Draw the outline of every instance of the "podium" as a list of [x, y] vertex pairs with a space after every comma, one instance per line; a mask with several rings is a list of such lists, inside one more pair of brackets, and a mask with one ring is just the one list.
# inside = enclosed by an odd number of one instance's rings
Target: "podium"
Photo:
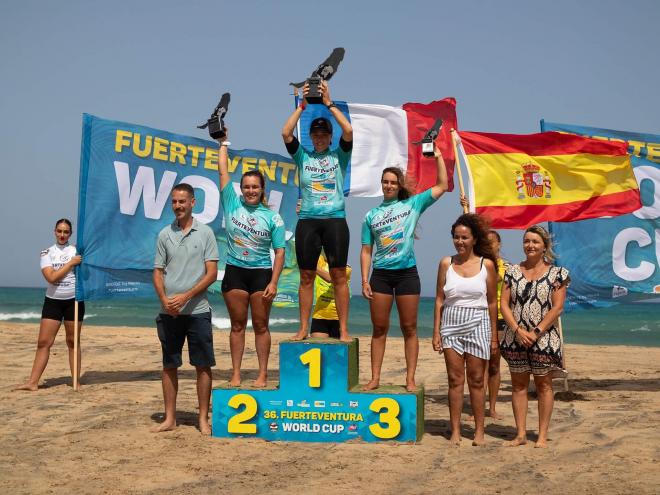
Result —
[[280, 384], [276, 387], [257, 389], [245, 386], [233, 387], [226, 383], [212, 390], [212, 436], [217, 437], [251, 437], [274, 441], [337, 442], [359, 439], [365, 441], [391, 441], [412, 442], [420, 440], [423, 434], [424, 416], [424, 392], [422, 386], [415, 392], [407, 392], [403, 386], [384, 386], [372, 391], [362, 391], [358, 383], [358, 357], [359, 341], [355, 339], [349, 343], [326, 339], [310, 339], [299, 342], [285, 341], [280, 343]]

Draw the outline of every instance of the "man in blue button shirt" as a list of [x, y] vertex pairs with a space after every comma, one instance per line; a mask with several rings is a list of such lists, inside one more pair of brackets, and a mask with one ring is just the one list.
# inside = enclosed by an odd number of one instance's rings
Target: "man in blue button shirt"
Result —
[[210, 309], [206, 293], [207, 289], [217, 278], [217, 264], [219, 256], [215, 235], [211, 229], [193, 218], [192, 211], [195, 204], [194, 190], [189, 184], [181, 183], [174, 187], [171, 194], [172, 208], [176, 217], [174, 222], [159, 233], [154, 264], [153, 283], [162, 306], [157, 321], [158, 336], [161, 342], [163, 358], [162, 382], [165, 410], [165, 420], [152, 431], [159, 432], [176, 429], [176, 400], [178, 389], [178, 369], [182, 364], [182, 347], [187, 338], [190, 363], [196, 368], [199, 409], [199, 428], [202, 434], [208, 435], [212, 432], [208, 417], [212, 380], [211, 367], [215, 365]]

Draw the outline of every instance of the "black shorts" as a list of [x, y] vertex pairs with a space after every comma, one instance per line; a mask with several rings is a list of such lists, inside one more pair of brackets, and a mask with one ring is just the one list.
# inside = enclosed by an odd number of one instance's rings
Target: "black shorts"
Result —
[[197, 367], [210, 367], [215, 365], [211, 319], [211, 312], [189, 315], [179, 315], [175, 317], [167, 314], [160, 314], [156, 319], [158, 337], [161, 343], [163, 359], [163, 369], [179, 368], [182, 364], [182, 350], [184, 342], [187, 338], [190, 364]]
[[330, 218], [326, 219], [302, 219], [297, 222], [295, 233], [296, 256], [299, 269], [316, 271], [318, 261], [322, 247], [330, 268], [342, 268], [347, 266], [348, 251], [350, 235], [347, 223], [345, 218]]
[[416, 265], [411, 268], [391, 270], [374, 268], [370, 281], [370, 285], [373, 292], [397, 296], [406, 295], [420, 295], [421, 291], [421, 285]]
[[338, 320], [332, 320], [312, 318], [311, 327], [311, 333], [320, 333], [327, 334], [329, 337], [339, 339], [340, 335], [339, 328], [340, 328]]
[[268, 268], [263, 268], [247, 269], [227, 264], [225, 270], [224, 276], [221, 285], [221, 290], [223, 293], [235, 289], [246, 291], [250, 295], [256, 292], [264, 291], [266, 287], [270, 282], [272, 278], [272, 269]]
[[[75, 298], [63, 300], [45, 297], [41, 318], [59, 321], [74, 321], [75, 314]], [[85, 311], [85, 306], [84, 301], [78, 301], [78, 321], [83, 322]]]

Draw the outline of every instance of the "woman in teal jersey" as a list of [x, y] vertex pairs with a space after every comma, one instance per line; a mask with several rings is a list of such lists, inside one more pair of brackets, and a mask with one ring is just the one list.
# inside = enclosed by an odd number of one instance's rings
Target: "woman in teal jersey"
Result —
[[[249, 171], [243, 174], [240, 185], [242, 199], [235, 193], [228, 170], [228, 141], [220, 141], [219, 166], [221, 197], [228, 246], [226, 267], [222, 283], [222, 292], [231, 321], [230, 346], [232, 361], [232, 374], [229, 384], [237, 387], [241, 382], [240, 368], [245, 344], [245, 332], [249, 306], [251, 310], [252, 326], [255, 333], [255, 344], [259, 366], [259, 373], [254, 383], [255, 387], [265, 387], [267, 382], [267, 367], [271, 341], [268, 323], [272, 302], [277, 292], [277, 285], [284, 263], [285, 234], [284, 223], [281, 217], [266, 206], [265, 195], [265, 180], [260, 171]], [[271, 268], [270, 246], [275, 252], [274, 261]]]
[[[362, 248], [361, 253], [362, 295], [369, 300], [373, 330], [371, 342], [371, 357], [372, 379], [364, 386], [365, 391], [378, 388], [389, 326], [392, 303], [396, 301], [404, 343], [406, 363], [406, 387], [408, 391], [416, 390], [415, 375], [419, 346], [417, 335], [417, 316], [421, 287], [414, 252], [414, 232], [420, 215], [448, 189], [448, 181], [445, 163], [437, 146], [434, 151], [437, 165], [437, 181], [435, 185], [420, 194], [411, 196], [406, 188], [402, 171], [395, 167], [384, 168], [381, 180], [384, 199], [382, 204], [368, 212], [362, 225]], [[369, 271], [373, 263], [373, 271], [369, 280]], [[373, 244], [377, 247], [374, 253]]]
[[[301, 340], [307, 337], [313, 298], [313, 286], [318, 261], [322, 248], [327, 259], [335, 295], [340, 330], [340, 341], [350, 341], [348, 330], [349, 292], [346, 273], [349, 239], [349, 232], [345, 217], [343, 189], [345, 175], [352, 151], [353, 130], [349, 121], [331, 100], [327, 82], [323, 81], [320, 86], [323, 103], [337, 122], [342, 132], [338, 148], [330, 149], [333, 129], [329, 120], [321, 117], [312, 120], [309, 131], [314, 149], [306, 150], [294, 136], [294, 130], [307, 104], [306, 98], [287, 120], [282, 131], [282, 136], [287, 148], [298, 168], [302, 202], [295, 234], [297, 262], [300, 270], [299, 305], [300, 311], [300, 328], [293, 340]], [[306, 84], [303, 88], [303, 95], [307, 95], [309, 89]]]

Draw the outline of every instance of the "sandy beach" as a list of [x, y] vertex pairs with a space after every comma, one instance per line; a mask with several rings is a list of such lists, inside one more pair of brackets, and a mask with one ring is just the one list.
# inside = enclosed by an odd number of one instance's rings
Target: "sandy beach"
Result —
[[[0, 492], [13, 494], [40, 493], [146, 494], [151, 493], [322, 493], [540, 493], [657, 493], [660, 482], [659, 456], [660, 440], [660, 348], [567, 345], [566, 353], [571, 394], [555, 403], [548, 450], [533, 448], [533, 442], [520, 448], [502, 448], [502, 441], [512, 438], [515, 431], [510, 399], [510, 380], [506, 363], [502, 363], [503, 381], [499, 406], [502, 421], [487, 420], [485, 447], [470, 447], [472, 428], [467, 421], [469, 411], [466, 397], [464, 439], [460, 448], [450, 448], [448, 440], [447, 382], [443, 359], [432, 351], [429, 339], [422, 339], [417, 382], [426, 386], [425, 435], [419, 444], [319, 444], [267, 442], [256, 439], [217, 439], [202, 436], [196, 428], [197, 403], [194, 386], [194, 370], [187, 364], [181, 369], [178, 408], [179, 429], [156, 435], [148, 430], [162, 419], [162, 397], [160, 385], [160, 348], [154, 329], [87, 326], [83, 331], [83, 363], [82, 388], [79, 394], [71, 390], [63, 328], [58, 337], [38, 393], [13, 392], [11, 387], [28, 377], [34, 354], [38, 324], [0, 323], [0, 341], [4, 350], [0, 362], [4, 385], [0, 389]], [[382, 382], [402, 383], [404, 376], [402, 338], [389, 338]], [[229, 378], [228, 332], [215, 332], [216, 366], [213, 377], [217, 384]], [[249, 334], [244, 362], [246, 380], [256, 376], [256, 357], [252, 338]], [[368, 380], [369, 338], [360, 338], [360, 382]], [[278, 342], [291, 335], [274, 333], [270, 379], [278, 380]], [[531, 398], [528, 428], [537, 428], [536, 401]], [[562, 381], [555, 381], [556, 391], [564, 390]]]

